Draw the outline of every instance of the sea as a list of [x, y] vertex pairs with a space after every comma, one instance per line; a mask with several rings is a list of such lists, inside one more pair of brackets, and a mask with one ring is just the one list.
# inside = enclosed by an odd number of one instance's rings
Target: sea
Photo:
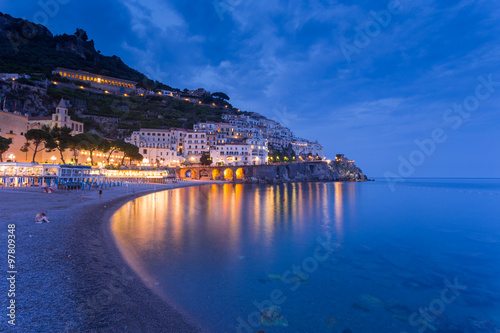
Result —
[[136, 198], [123, 206], [112, 217], [111, 228], [120, 251], [146, 285], [207, 332], [280, 332], [397, 333], [423, 332], [464, 333], [500, 333], [500, 179], [407, 179], [402, 183], [388, 184], [382, 178], [372, 182], [320, 182], [265, 185], [224, 183], [166, 190]]

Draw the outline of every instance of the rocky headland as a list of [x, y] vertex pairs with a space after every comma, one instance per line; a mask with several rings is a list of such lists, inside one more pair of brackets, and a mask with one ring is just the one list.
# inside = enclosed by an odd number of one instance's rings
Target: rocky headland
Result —
[[259, 166], [252, 168], [249, 171], [243, 181], [247, 183], [270, 183], [323, 181], [365, 181], [369, 180], [357, 166], [353, 163], [346, 163], [334, 161], [328, 162], [322, 160], [317, 162], [311, 162], [267, 165]]

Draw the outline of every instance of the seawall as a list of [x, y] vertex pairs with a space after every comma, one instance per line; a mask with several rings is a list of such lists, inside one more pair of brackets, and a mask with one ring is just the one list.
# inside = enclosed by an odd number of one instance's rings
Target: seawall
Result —
[[348, 163], [319, 161], [311, 161], [313, 162], [290, 163], [266, 165], [234, 166], [188, 166], [178, 169], [177, 176], [182, 179], [196, 179], [221, 180], [250, 183], [274, 183], [289, 182], [312, 181], [364, 181], [368, 178], [353, 164]]

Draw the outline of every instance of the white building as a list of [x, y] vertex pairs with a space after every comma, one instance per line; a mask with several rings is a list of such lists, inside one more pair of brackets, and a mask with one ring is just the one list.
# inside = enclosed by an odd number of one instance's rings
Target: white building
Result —
[[324, 156], [322, 146], [317, 142], [319, 141], [311, 142], [310, 141], [303, 139], [298, 138], [291, 143], [294, 151], [297, 156], [307, 157], [310, 153], [313, 158], [317, 156], [322, 159], [324, 159]]
[[255, 165], [264, 164], [267, 162], [268, 156], [267, 140], [263, 139], [248, 139], [243, 142], [230, 142], [216, 145], [214, 149], [210, 150], [210, 155], [214, 164], [235, 165], [233, 166], [242, 165]]
[[139, 149], [139, 153], [143, 155], [145, 163], [157, 164], [167, 166], [174, 166], [178, 165], [186, 159], [181, 154], [182, 145], [179, 146], [179, 141], [181, 141], [186, 130], [179, 131], [174, 129], [174, 131], [163, 129], [141, 129], [141, 130], [133, 132], [130, 138], [125, 139], [126, 142], [136, 145]]

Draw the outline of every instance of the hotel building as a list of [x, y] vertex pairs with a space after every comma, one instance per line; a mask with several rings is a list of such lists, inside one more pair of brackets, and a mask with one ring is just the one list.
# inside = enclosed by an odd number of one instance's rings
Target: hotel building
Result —
[[89, 83], [92, 87], [98, 88], [104, 91], [119, 93], [135, 93], [137, 88], [137, 82], [128, 80], [122, 79], [86, 72], [87, 71], [75, 70], [59, 67], [52, 71], [52, 74], [60, 75], [61, 77], [80, 81]]

